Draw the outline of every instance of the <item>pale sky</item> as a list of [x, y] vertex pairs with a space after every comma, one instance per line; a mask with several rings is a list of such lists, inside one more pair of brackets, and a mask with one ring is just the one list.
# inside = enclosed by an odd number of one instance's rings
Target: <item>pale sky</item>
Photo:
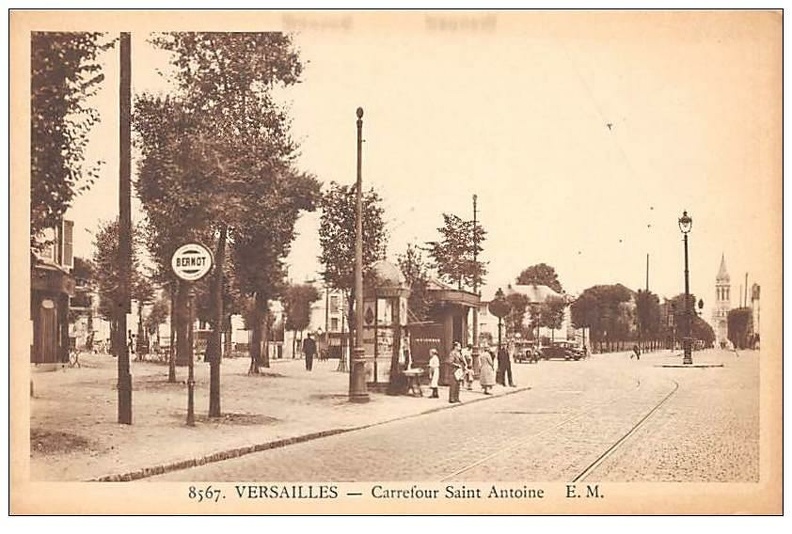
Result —
[[[780, 285], [781, 269], [781, 114], [781, 15], [764, 13], [560, 12], [457, 13], [446, 19], [441, 13], [379, 14], [324, 13], [288, 20], [276, 15], [258, 26], [248, 16], [217, 27], [218, 21], [179, 22], [179, 29], [298, 29], [294, 40], [306, 65], [302, 83], [283, 92], [294, 120], [293, 134], [303, 142], [299, 165], [325, 182], [354, 183], [356, 155], [355, 108], [364, 107], [363, 181], [383, 196], [390, 235], [390, 261], [410, 243], [434, 240], [444, 211], [472, 219], [472, 194], [478, 195], [479, 220], [488, 233], [481, 258], [490, 263], [484, 295], [513, 282], [523, 268], [542, 261], [555, 267], [566, 291], [576, 293], [594, 284], [622, 283], [635, 290], [645, 286], [646, 254], [650, 255], [649, 289], [668, 298], [683, 291], [683, 245], [677, 221], [685, 208], [694, 220], [690, 240], [691, 291], [705, 300], [705, 318], [709, 319], [716, 275], [723, 252], [732, 278], [732, 306], [748, 272], [749, 283]], [[117, 215], [117, 48], [105, 59], [107, 83], [96, 103], [103, 116], [89, 155], [107, 159], [101, 181], [74, 204], [75, 254], [89, 257], [96, 223]], [[159, 29], [157, 18], [139, 19], [133, 37], [133, 91], [161, 87], [154, 70], [166, 67], [166, 57], [145, 43], [149, 29]], [[295, 282], [314, 276], [318, 269], [318, 213], [302, 217], [289, 262]], [[467, 30], [449, 30], [448, 23], [467, 24]], [[116, 21], [99, 25], [96, 30], [115, 28]]]

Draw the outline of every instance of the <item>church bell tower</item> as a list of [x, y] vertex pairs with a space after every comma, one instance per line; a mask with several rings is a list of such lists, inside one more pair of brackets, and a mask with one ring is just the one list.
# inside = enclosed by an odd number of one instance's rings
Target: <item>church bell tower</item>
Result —
[[717, 346], [724, 346], [728, 345], [728, 314], [731, 308], [730, 301], [730, 277], [727, 270], [725, 260], [725, 255], [722, 255], [720, 266], [716, 279], [715, 287], [716, 289], [716, 298], [715, 307], [713, 311], [713, 324], [715, 332]]

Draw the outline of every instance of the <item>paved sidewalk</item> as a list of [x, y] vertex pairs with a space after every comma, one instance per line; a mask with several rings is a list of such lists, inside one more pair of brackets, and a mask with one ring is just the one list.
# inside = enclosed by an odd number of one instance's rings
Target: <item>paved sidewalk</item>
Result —
[[[315, 361], [312, 372], [305, 371], [304, 360], [276, 360], [258, 376], [247, 376], [249, 360], [245, 358], [225, 359], [221, 367], [221, 404], [223, 416], [217, 420], [207, 418], [209, 370], [207, 363], [195, 363], [195, 427], [186, 427], [187, 367], [177, 367], [177, 383], [167, 383], [168, 365], [145, 362], [130, 362], [133, 381], [133, 425], [117, 424], [116, 359], [107, 355], [82, 354], [80, 368], [67, 367], [47, 372], [33, 368], [31, 375], [34, 393], [31, 399], [31, 480], [68, 481], [99, 480], [130, 480], [326, 435], [456, 406], [448, 403], [448, 388], [440, 387], [440, 399], [430, 399], [428, 388], [424, 388], [424, 397], [394, 396], [370, 392], [370, 403], [356, 404], [347, 401], [349, 374], [335, 371], [339, 360]], [[462, 404], [505, 395], [528, 388], [539, 365], [512, 364], [518, 388], [495, 386], [492, 396], [484, 396], [476, 381], [473, 391], [461, 390]]]

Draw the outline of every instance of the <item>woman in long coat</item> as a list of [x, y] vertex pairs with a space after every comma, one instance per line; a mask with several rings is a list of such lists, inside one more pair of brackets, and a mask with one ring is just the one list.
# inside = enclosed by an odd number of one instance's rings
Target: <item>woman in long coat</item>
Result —
[[490, 389], [495, 385], [495, 378], [494, 361], [492, 352], [488, 350], [484, 350], [479, 362], [481, 364], [479, 381], [486, 395], [491, 395]]

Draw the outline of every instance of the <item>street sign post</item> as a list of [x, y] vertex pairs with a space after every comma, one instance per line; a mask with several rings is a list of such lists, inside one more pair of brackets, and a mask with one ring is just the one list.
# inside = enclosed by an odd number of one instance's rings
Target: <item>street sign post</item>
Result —
[[171, 265], [175, 275], [181, 279], [189, 282], [193, 282], [199, 280], [205, 276], [211, 269], [213, 262], [212, 254], [207, 248], [200, 244], [196, 243], [191, 243], [180, 246], [172, 256]]
[[194, 426], [194, 359], [192, 339], [192, 331], [194, 319], [194, 297], [192, 287], [192, 283], [201, 279], [212, 269], [213, 259], [211, 252], [201, 244], [195, 243], [189, 243], [178, 248], [173, 255], [171, 261], [172, 270], [176, 276], [187, 283], [189, 303], [189, 308], [188, 377], [187, 383], [188, 389], [187, 426]]

